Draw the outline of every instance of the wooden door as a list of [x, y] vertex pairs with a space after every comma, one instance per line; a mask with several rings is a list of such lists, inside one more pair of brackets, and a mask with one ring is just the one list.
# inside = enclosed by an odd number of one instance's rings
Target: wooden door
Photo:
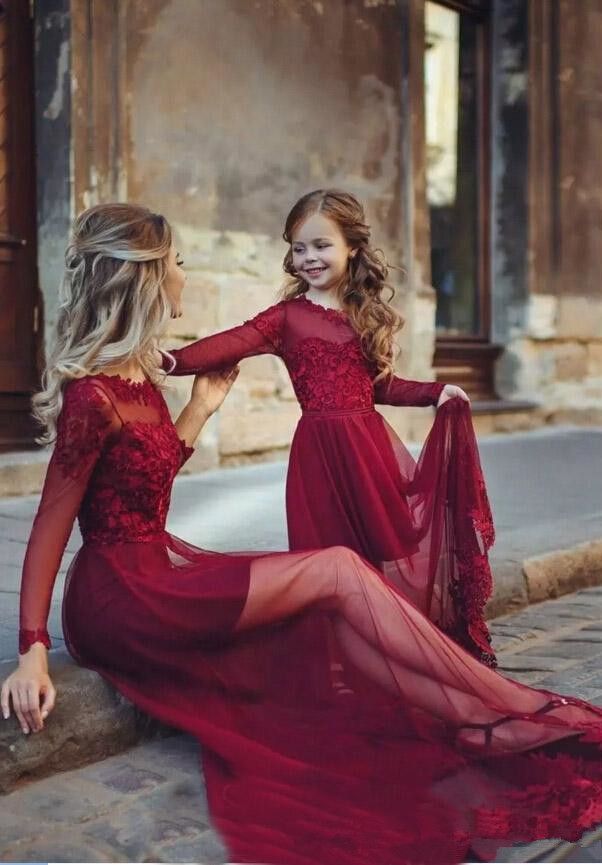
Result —
[[0, 449], [5, 450], [32, 446], [36, 430], [30, 415], [30, 397], [38, 382], [38, 368], [39, 292], [37, 282], [36, 247], [36, 208], [33, 115], [33, 25], [29, 0], [8, 0], [0, 3]]

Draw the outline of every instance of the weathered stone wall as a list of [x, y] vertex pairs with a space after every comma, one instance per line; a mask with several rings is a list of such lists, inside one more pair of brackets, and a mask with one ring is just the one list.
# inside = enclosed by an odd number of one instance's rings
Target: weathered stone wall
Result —
[[[37, 91], [38, 122], [53, 138], [40, 155], [40, 271], [47, 303], [45, 326], [50, 332], [67, 216], [96, 201], [127, 198], [163, 211], [174, 225], [189, 275], [185, 316], [174, 324], [170, 337], [178, 344], [236, 324], [275, 300], [282, 280], [282, 226], [288, 209], [298, 196], [321, 185], [344, 186], [364, 199], [376, 242], [392, 264], [405, 267], [407, 281], [392, 270], [399, 310], [406, 316], [399, 372], [415, 378], [431, 378], [434, 343], [434, 295], [429, 286], [430, 241], [425, 186], [423, 78], [424, 10], [420, 0], [207, 0], [130, 0], [125, 4], [86, 0], [54, 2], [55, 17], [39, 15], [38, 27], [49, 30], [36, 57], [52, 83]], [[595, 421], [600, 406], [602, 306], [598, 275], [601, 248], [600, 111], [601, 75], [597, 61], [602, 11], [596, 2], [498, 0], [493, 4], [492, 103], [493, 170], [492, 195], [493, 338], [506, 346], [497, 377], [501, 395], [541, 401], [548, 416], [565, 419], [570, 412]], [[271, 457], [287, 449], [299, 411], [286, 374], [277, 358], [264, 357], [246, 361], [234, 390], [218, 416], [212, 420], [190, 468]], [[430, 411], [384, 411], [402, 437], [421, 438], [431, 419]], [[175, 379], [168, 397], [174, 413], [184, 403], [191, 382]], [[61, 145], [51, 166], [47, 161], [57, 142]]]
[[530, 105], [531, 152], [530, 157], [529, 293], [523, 326], [510, 333], [504, 363], [507, 370], [512, 370], [509, 393], [541, 402], [541, 412], [549, 421], [602, 423], [602, 286], [600, 280], [600, 262], [602, 255], [602, 163], [599, 156], [602, 137], [602, 114], [600, 107], [602, 76], [598, 52], [602, 37], [602, 8], [596, 0], [585, 0], [577, 4], [560, 0], [537, 0], [531, 5], [530, 40], [532, 79]]
[[[235, 325], [275, 300], [282, 282], [283, 222], [290, 207], [301, 194], [321, 186], [341, 186], [357, 194], [364, 201], [375, 239], [393, 265], [403, 265], [404, 233], [402, 191], [402, 60], [400, 48], [401, 12], [395, 0], [257, 0], [205, 0], [201, 5], [182, 0], [132, 0], [122, 7], [85, 0], [74, 0], [74, 66], [78, 83], [74, 99], [75, 202], [79, 208], [97, 200], [126, 196], [164, 212], [175, 228], [189, 277], [184, 317], [174, 324], [170, 336], [183, 342]], [[208, 430], [190, 468], [271, 456], [288, 448], [299, 411], [286, 374], [277, 358], [264, 357], [246, 361], [232, 394]], [[408, 320], [403, 361], [415, 376], [428, 377], [431, 365], [433, 301], [406, 289], [397, 299]], [[169, 397], [174, 412], [184, 401], [190, 382], [175, 379]], [[403, 431], [407, 419], [397, 411], [394, 423]], [[392, 282], [401, 282], [393, 270]]]

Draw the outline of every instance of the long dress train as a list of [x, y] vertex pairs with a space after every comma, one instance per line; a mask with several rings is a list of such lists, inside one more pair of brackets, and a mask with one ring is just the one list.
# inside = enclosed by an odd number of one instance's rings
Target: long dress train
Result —
[[493, 667], [495, 663], [483, 610], [493, 588], [487, 554], [495, 535], [469, 409], [456, 400], [453, 409], [439, 413], [417, 463], [373, 405], [420, 406], [436, 405], [443, 385], [395, 379], [373, 383], [375, 372], [363, 357], [360, 341], [344, 313], [324, 308], [302, 297], [275, 305], [244, 324], [168, 353], [167, 370], [176, 375], [221, 369], [253, 355], [272, 353], [284, 360], [303, 412], [292, 442], [286, 492], [289, 547], [294, 550], [346, 545], [372, 563], [411, 598], [432, 621], [476, 656]]
[[56, 444], [27, 551], [22, 584], [21, 649], [40, 639], [49, 644], [46, 628], [48, 608], [58, 565], [76, 513], [84, 541], [70, 568], [63, 605], [65, 638], [78, 662], [97, 670], [145, 711], [198, 737], [201, 744], [210, 811], [234, 862], [279, 865], [405, 865], [461, 863], [471, 845], [492, 855], [498, 844], [560, 836], [573, 840], [602, 819], [602, 711], [580, 700], [530, 688], [501, 677], [445, 636], [382, 574], [347, 548], [277, 554], [220, 554], [195, 548], [164, 530], [173, 478], [189, 451], [180, 442], [161, 395], [149, 382], [141, 385], [100, 374], [67, 385]]

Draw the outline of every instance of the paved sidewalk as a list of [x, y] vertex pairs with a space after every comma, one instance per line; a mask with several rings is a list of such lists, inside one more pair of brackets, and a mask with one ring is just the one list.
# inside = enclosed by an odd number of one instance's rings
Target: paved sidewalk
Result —
[[[508, 610], [509, 602], [519, 606], [528, 603], [521, 563], [529, 557], [602, 538], [602, 429], [554, 428], [482, 438], [480, 448], [497, 529], [497, 539], [492, 558], [497, 596], [505, 600], [501, 607]], [[287, 548], [284, 494], [286, 463], [278, 462], [181, 477], [175, 485], [168, 527], [175, 534], [202, 547], [220, 550], [273, 550]], [[0, 500], [0, 660], [15, 657], [18, 616], [18, 594], [22, 561], [38, 496]], [[71, 539], [55, 591], [49, 626], [56, 647], [61, 645], [60, 609], [63, 576], [71, 556], [80, 544], [76, 531]]]
[[[148, 743], [123, 754], [92, 765], [28, 784], [0, 800], [0, 861], [28, 862], [194, 862], [200, 865], [220, 865], [228, 860], [222, 845], [210, 826], [202, 781], [198, 768], [197, 744], [188, 737], [178, 736]], [[602, 587], [594, 587], [493, 621], [495, 645], [500, 654], [502, 670], [528, 684], [537, 684], [567, 694], [575, 694], [602, 706]], [[549, 841], [501, 850], [495, 862], [602, 862], [602, 840], [593, 838], [589, 848]]]

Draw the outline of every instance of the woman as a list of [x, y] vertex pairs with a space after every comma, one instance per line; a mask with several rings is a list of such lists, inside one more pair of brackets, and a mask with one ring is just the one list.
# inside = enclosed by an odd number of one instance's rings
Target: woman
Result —
[[[100, 205], [79, 216], [67, 254], [66, 291], [58, 321], [57, 348], [45, 374], [45, 389], [36, 400], [36, 413], [56, 442], [22, 572], [20, 664], [1, 687], [0, 700], [5, 718], [12, 707], [25, 731], [41, 731], [55, 700], [46, 660], [48, 607], [59, 561], [76, 513], [84, 542], [70, 568], [63, 605], [65, 641], [77, 661], [99, 672], [145, 711], [199, 737], [211, 813], [234, 861], [284, 865], [394, 865], [464, 861], [477, 848], [484, 855], [512, 841], [561, 836], [574, 840], [602, 818], [602, 712], [582, 701], [524, 687], [493, 672], [442, 634], [420, 611], [357, 554], [341, 546], [315, 552], [225, 555], [198, 549], [164, 531], [172, 481], [209, 414], [220, 404], [236, 372], [211, 380], [196, 380], [191, 401], [173, 425], [158, 387], [157, 344], [169, 315], [180, 315], [184, 279], [165, 218], [131, 205]], [[458, 402], [451, 399], [447, 411], [452, 417]]]

